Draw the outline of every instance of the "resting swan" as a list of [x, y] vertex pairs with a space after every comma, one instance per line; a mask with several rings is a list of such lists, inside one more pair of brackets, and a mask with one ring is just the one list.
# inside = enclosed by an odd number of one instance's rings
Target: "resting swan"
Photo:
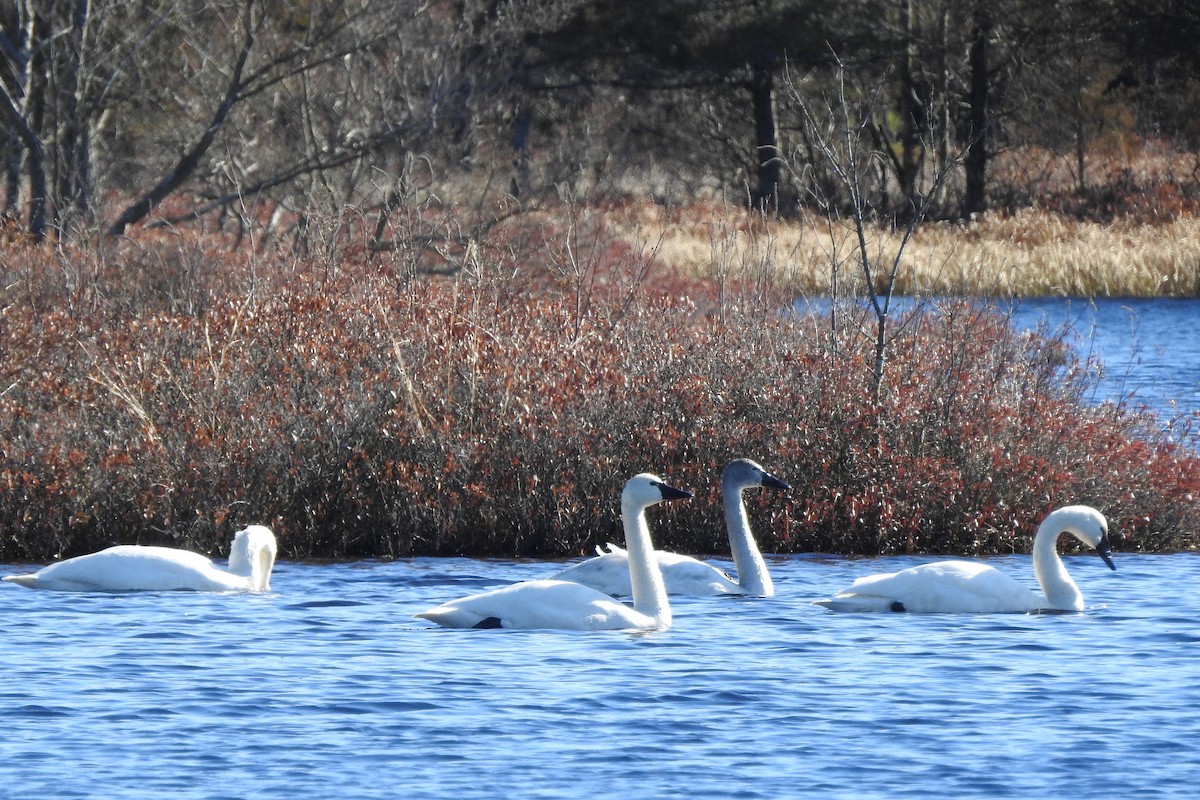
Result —
[[[655, 551], [668, 593], [682, 595], [710, 595], [733, 594], [769, 597], [774, 594], [773, 582], [751, 531], [742, 493], [745, 489], [759, 486], [782, 490], [790, 489], [789, 485], [771, 474], [753, 460], [739, 458], [730, 462], [723, 471], [721, 482], [727, 532], [738, 578], [736, 582], [723, 572], [708, 564], [692, 557], [664, 551]], [[610, 543], [606, 552], [597, 546], [597, 556], [570, 567], [555, 575], [553, 579], [577, 582], [613, 596], [628, 596], [632, 592], [626, 551]]]
[[549, 579], [527, 581], [453, 601], [415, 615], [445, 627], [590, 630], [665, 629], [670, 627], [672, 617], [661, 573], [655, 561], [644, 513], [645, 509], [664, 500], [690, 498], [691, 493], [669, 486], [653, 474], [644, 473], [630, 478], [621, 494], [621, 515], [630, 552], [629, 567], [633, 598], [632, 608], [594, 589], [572, 582]]
[[1033, 545], [1034, 573], [1045, 595], [1037, 594], [991, 566], [976, 561], [950, 560], [921, 565], [897, 572], [863, 577], [831, 598], [815, 601], [819, 605], [834, 611], [863, 612], [964, 613], [1023, 613], [1041, 611], [1084, 611], [1083, 595], [1067, 572], [1056, 550], [1057, 539], [1061, 533], [1069, 533], [1096, 550], [1109, 567], [1115, 570], [1110, 554], [1106, 519], [1100, 512], [1088, 506], [1077, 505], [1060, 508], [1048, 515], [1038, 528]]
[[156, 546], [120, 545], [50, 565], [30, 574], [5, 576], [3, 580], [30, 588], [63, 591], [90, 592], [180, 591], [226, 592], [267, 592], [277, 550], [275, 537], [269, 529], [260, 525], [252, 525], [236, 533], [228, 559], [228, 570], [221, 570], [205, 555], [179, 549]]

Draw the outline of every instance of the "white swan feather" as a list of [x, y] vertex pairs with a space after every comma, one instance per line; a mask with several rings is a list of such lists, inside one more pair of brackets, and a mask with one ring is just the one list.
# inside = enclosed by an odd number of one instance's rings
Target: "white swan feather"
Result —
[[664, 500], [692, 497], [690, 493], [670, 486], [654, 475], [644, 473], [630, 478], [623, 490], [621, 500], [622, 520], [630, 550], [627, 569], [632, 583], [633, 607], [628, 606], [597, 590], [574, 582], [550, 579], [532, 580], [461, 598], [414, 615], [444, 627], [464, 628], [560, 629], [573, 630], [648, 630], [669, 628], [672, 618], [661, 572], [655, 560], [644, 513], [645, 509]]
[[994, 567], [980, 561], [962, 560], [945, 560], [917, 566], [896, 572], [871, 575], [856, 579], [850, 587], [815, 603], [833, 611], [854, 612], [966, 613], [1026, 613], [1042, 611], [1083, 611], [1085, 606], [1082, 594], [1068, 573], [1056, 549], [1059, 534], [1069, 533], [1096, 551], [1110, 568], [1115, 570], [1109, 550], [1107, 521], [1099, 511], [1087, 506], [1067, 506], [1051, 512], [1037, 529], [1033, 549], [1034, 572], [1043, 594], [1038, 594]]
[[252, 525], [236, 533], [230, 552], [227, 570], [222, 570], [204, 555], [180, 549], [157, 546], [120, 545], [46, 566], [35, 573], [5, 576], [3, 580], [34, 589], [82, 592], [192, 591], [211, 592], [265, 592], [270, 590], [270, 577], [278, 550], [274, 534], [264, 526]]

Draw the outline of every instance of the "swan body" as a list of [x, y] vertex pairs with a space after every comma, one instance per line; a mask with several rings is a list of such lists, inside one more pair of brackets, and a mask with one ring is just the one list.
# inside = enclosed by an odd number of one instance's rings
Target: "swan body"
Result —
[[628, 569], [632, 585], [633, 607], [628, 606], [595, 589], [568, 581], [549, 579], [527, 581], [455, 600], [415, 615], [444, 627], [591, 630], [667, 629], [673, 620], [661, 572], [655, 560], [644, 512], [646, 508], [664, 500], [689, 498], [692, 494], [668, 485], [656, 476], [644, 473], [630, 478], [621, 495], [622, 520], [629, 548]]
[[1108, 566], [1115, 570], [1109, 550], [1106, 519], [1099, 511], [1086, 506], [1068, 506], [1052, 512], [1039, 526], [1033, 545], [1034, 572], [1043, 593], [1038, 594], [991, 566], [978, 561], [948, 560], [921, 565], [893, 573], [877, 574], [857, 579], [849, 588], [815, 603], [833, 611], [854, 612], [969, 613], [1025, 613], [1043, 611], [1077, 612], [1084, 610], [1083, 595], [1069, 575], [1056, 549], [1059, 534], [1069, 533], [1096, 550]]
[[[728, 574], [704, 562], [689, 556], [663, 551], [654, 551], [669, 594], [694, 595], [740, 594], [743, 590]], [[555, 575], [554, 579], [582, 584], [610, 596], [629, 596], [631, 592], [627, 550], [609, 542], [606, 548], [596, 547], [597, 555], [570, 567]]]
[[226, 570], [219, 569], [207, 556], [184, 550], [159, 546], [121, 545], [49, 565], [32, 574], [4, 576], [3, 580], [34, 589], [82, 592], [195, 591], [210, 592], [267, 592], [277, 552], [276, 540], [272, 532], [264, 526], [253, 525], [235, 534]]
[[[669, 594], [686, 595], [711, 595], [732, 594], [771, 597], [774, 593], [773, 582], [750, 528], [742, 493], [746, 489], [759, 486], [782, 490], [790, 489], [789, 485], [768, 472], [757, 463], [748, 459], [736, 459], [727, 465], [722, 474], [722, 491], [728, 536], [738, 577], [736, 581], [724, 572], [696, 558], [665, 551], [654, 551]], [[606, 551], [597, 546], [597, 556], [572, 566], [555, 575], [555, 579], [577, 582], [612, 596], [629, 596], [632, 590], [627, 562], [628, 556], [624, 549], [609, 543]]]

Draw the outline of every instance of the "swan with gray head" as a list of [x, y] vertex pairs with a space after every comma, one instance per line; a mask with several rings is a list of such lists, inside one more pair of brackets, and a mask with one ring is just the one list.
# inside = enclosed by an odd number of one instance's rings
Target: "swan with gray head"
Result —
[[[737, 575], [736, 581], [722, 571], [696, 558], [665, 551], [654, 551], [669, 595], [717, 595], [730, 594], [769, 597], [774, 594], [773, 581], [751, 530], [743, 496], [745, 489], [760, 487], [788, 490], [790, 486], [750, 459], [739, 458], [730, 462], [723, 471], [721, 482], [726, 527]], [[613, 596], [628, 596], [631, 592], [626, 550], [610, 543], [607, 552], [598, 547], [598, 555], [559, 572], [554, 579], [577, 582]]]
[[691, 493], [671, 486], [655, 475], [644, 473], [633, 477], [625, 485], [621, 495], [621, 516], [629, 549], [628, 572], [632, 586], [633, 606], [628, 606], [601, 592], [574, 582], [550, 579], [527, 581], [452, 601], [415, 615], [444, 627], [463, 628], [556, 629], [577, 630], [659, 630], [671, 627], [672, 616], [661, 573], [655, 558], [645, 515], [646, 508], [666, 500], [690, 498]]

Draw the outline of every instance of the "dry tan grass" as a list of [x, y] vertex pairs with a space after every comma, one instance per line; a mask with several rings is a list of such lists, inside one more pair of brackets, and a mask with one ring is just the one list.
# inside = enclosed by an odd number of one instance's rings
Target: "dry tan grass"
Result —
[[[897, 292], [948, 295], [1188, 296], [1200, 294], [1200, 217], [1186, 216], [1158, 225], [1082, 222], [1043, 211], [1027, 210], [1010, 215], [992, 214], [966, 224], [936, 223], [922, 226], [907, 245], [897, 279]], [[659, 262], [704, 277], [773, 279], [805, 293], [829, 294], [835, 270], [842, 290], [862, 289], [855, 232], [849, 221], [831, 223], [812, 214], [781, 222], [734, 206], [710, 204], [671, 210], [650, 206], [629, 206], [613, 210], [606, 220], [612, 233], [635, 246], [654, 249]], [[872, 229], [866, 239], [871, 262], [889, 269], [901, 241], [899, 233]]]

